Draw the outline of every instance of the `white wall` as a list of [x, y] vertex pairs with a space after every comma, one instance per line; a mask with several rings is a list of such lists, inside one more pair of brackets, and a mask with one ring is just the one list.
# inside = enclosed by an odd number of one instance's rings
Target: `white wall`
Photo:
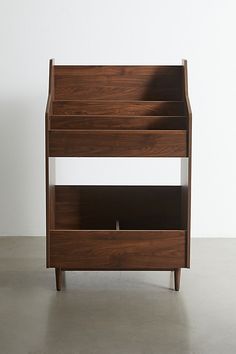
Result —
[[45, 235], [44, 160], [44, 115], [48, 85], [48, 58], [55, 57], [57, 63], [75, 64], [179, 64], [182, 57], [189, 60], [189, 90], [193, 113], [193, 169], [192, 230], [193, 236], [236, 236], [235, 202], [236, 198], [236, 145], [235, 102], [236, 60], [235, 43], [236, 23], [235, 18], [236, 4], [235, 0], [228, 1], [206, 0], [181, 0], [177, 1], [163, 0], [118, 0], [83, 1], [75, 0], [66, 1], [58, 0], [1, 0], [0, 25], [1, 64], [0, 69], [0, 145], [1, 176], [0, 187], [0, 235]]

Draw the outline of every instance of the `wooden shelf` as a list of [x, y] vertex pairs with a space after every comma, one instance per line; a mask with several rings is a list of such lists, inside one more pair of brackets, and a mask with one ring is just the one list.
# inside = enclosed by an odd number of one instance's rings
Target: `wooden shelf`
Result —
[[137, 115], [141, 116], [146, 115], [154, 116], [159, 115], [185, 115], [185, 107], [184, 102], [180, 101], [136, 101], [114, 100], [54, 100], [52, 106], [52, 113], [56, 115], [91, 115], [95, 114], [104, 115], [126, 115], [130, 116]]
[[87, 130], [91, 129], [92, 130], [187, 130], [187, 116], [125, 116], [99, 115], [52, 115], [50, 118], [50, 130], [57, 130], [61, 129], [66, 130], [79, 130], [77, 129]]
[[187, 157], [187, 136], [186, 131], [182, 130], [99, 130], [54, 130], [49, 132], [49, 155], [55, 157], [77, 157], [92, 157], [96, 156], [101, 157], [134, 157], [138, 156], [155, 157]]
[[66, 270], [72, 269], [81, 270], [155, 270], [175, 268], [180, 268], [185, 266], [185, 231], [181, 230], [168, 230], [142, 231], [138, 230], [132, 231], [98, 230], [94, 231], [62, 230], [52, 230], [51, 235], [50, 247], [51, 253], [51, 267], [59, 267]]
[[[187, 63], [177, 66], [68, 66], [56, 65], [50, 60], [49, 94], [46, 112], [46, 198], [47, 220], [47, 267], [54, 267], [56, 271], [57, 290], [61, 289], [61, 270], [175, 270], [175, 289], [179, 291], [180, 269], [190, 267], [190, 211], [191, 189], [191, 111], [187, 91]], [[53, 157], [182, 157], [181, 170], [181, 186], [77, 186], [55, 185], [55, 170]]]

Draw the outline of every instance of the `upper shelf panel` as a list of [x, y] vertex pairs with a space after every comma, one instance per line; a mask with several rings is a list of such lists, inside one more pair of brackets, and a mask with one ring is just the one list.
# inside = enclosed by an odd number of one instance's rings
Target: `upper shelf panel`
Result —
[[187, 89], [186, 80], [186, 65], [174, 66], [67, 66], [55, 65], [50, 60], [50, 76], [49, 95], [46, 118], [47, 138], [47, 156], [62, 157], [97, 157], [188, 157], [190, 149], [189, 139], [191, 126], [188, 102], [186, 98]]
[[159, 130], [155, 131], [143, 130], [131, 130], [133, 131], [115, 130], [53, 130], [49, 132], [49, 156], [56, 157], [127, 157], [187, 157], [187, 135], [185, 130]]
[[146, 101], [167, 100], [183, 100], [183, 66], [54, 66], [54, 98], [57, 100], [77, 100], [84, 99], [107, 100], [142, 100]]

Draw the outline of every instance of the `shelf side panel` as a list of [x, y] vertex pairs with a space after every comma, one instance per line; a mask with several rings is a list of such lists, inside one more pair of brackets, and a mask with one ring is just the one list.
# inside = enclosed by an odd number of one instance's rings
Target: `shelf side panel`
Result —
[[54, 198], [55, 190], [54, 192], [55, 178], [55, 165], [49, 163], [49, 139], [50, 121], [50, 117], [52, 114], [52, 104], [54, 97], [54, 59], [49, 60], [49, 82], [48, 97], [45, 115], [45, 181], [46, 203], [46, 264], [49, 268], [50, 260], [50, 233], [49, 231], [53, 224], [54, 227]]
[[189, 99], [188, 92], [188, 78], [187, 61], [183, 59], [184, 75], [184, 87], [185, 107], [187, 119], [187, 153], [188, 159], [182, 159], [181, 168], [181, 173], [182, 195], [182, 210], [184, 226], [187, 231], [186, 236], [186, 261], [187, 267], [190, 267], [190, 256], [191, 222], [191, 191], [192, 157], [192, 112]]

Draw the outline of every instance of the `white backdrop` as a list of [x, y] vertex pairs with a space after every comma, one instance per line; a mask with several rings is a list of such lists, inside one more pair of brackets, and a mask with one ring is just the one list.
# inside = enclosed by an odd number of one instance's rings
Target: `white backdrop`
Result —
[[[0, 235], [45, 235], [44, 158], [44, 115], [48, 85], [48, 59], [54, 57], [59, 64], [179, 64], [182, 58], [188, 59], [189, 71], [189, 91], [193, 114], [193, 180], [192, 203], [192, 236], [211, 237], [236, 237], [235, 201], [236, 197], [236, 135], [235, 100], [236, 64], [235, 40], [236, 26], [235, 16], [236, 10], [236, 0], [221, 1], [213, 0], [164, 0], [118, 0], [82, 1], [42, 0], [38, 1], [26, 0], [1, 0], [0, 25], [1, 64], [0, 69], [0, 152], [1, 170], [0, 193]], [[150, 168], [150, 174], [158, 173], [153, 164]], [[100, 171], [106, 171], [107, 167], [101, 162]], [[136, 168], [142, 173], [145, 169], [136, 164]], [[60, 174], [59, 178], [63, 178], [63, 169], [60, 165]], [[83, 164], [89, 171], [90, 167], [85, 160]]]

